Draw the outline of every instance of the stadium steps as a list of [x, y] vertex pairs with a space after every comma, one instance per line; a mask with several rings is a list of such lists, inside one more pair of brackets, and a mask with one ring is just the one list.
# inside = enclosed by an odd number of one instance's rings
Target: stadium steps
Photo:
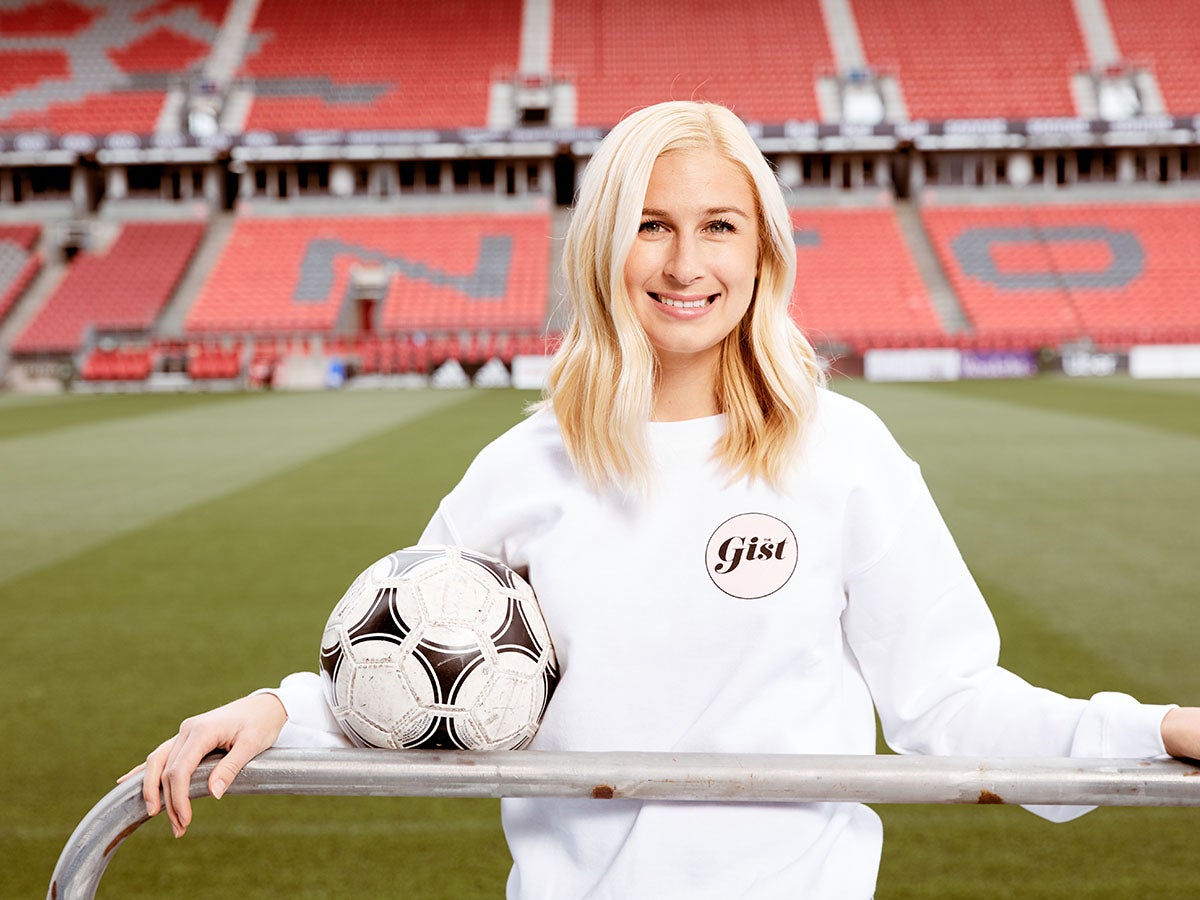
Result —
[[821, 0], [820, 4], [825, 26], [838, 71], [843, 72], [854, 69], [866, 68], [866, 59], [857, 24], [849, 0]]
[[233, 0], [227, 9], [219, 34], [203, 67], [205, 77], [221, 85], [227, 85], [232, 81], [243, 60], [249, 41], [252, 26], [258, 14], [261, 0]]
[[553, 3], [549, 0], [523, 0], [522, 13], [519, 65], [522, 73], [540, 73], [549, 74], [551, 70], [551, 46]]
[[45, 228], [34, 250], [42, 255], [43, 262], [41, 268], [27, 287], [0, 326], [0, 371], [4, 368], [7, 358], [8, 349], [17, 335], [22, 332], [57, 288], [67, 272], [68, 263], [64, 260], [52, 228]]
[[972, 326], [944, 270], [922, 221], [917, 205], [912, 200], [896, 200], [894, 208], [902, 233], [928, 292], [931, 303], [945, 331], [951, 335], [972, 331]]
[[155, 326], [156, 333], [162, 337], [177, 337], [184, 335], [184, 323], [187, 315], [225, 249], [236, 221], [236, 215], [232, 213], [221, 213], [212, 218], [198, 247], [174, 294], [162, 312]]
[[1122, 58], [1108, 14], [1103, 0], [1072, 0], [1077, 20], [1088, 55], [1090, 66], [1099, 69], [1121, 62]]

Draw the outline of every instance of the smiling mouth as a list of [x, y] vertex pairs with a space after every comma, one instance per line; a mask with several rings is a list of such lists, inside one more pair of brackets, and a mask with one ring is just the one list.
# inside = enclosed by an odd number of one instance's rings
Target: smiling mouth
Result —
[[714, 303], [719, 295], [715, 294], [695, 299], [687, 300], [673, 298], [651, 292], [648, 292], [650, 297], [657, 303], [679, 309], [696, 309], [704, 307]]

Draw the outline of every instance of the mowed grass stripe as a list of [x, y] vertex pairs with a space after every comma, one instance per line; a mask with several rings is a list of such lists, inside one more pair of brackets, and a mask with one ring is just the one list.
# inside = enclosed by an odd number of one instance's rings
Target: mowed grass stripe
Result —
[[[1074, 415], [1084, 415], [1193, 436], [1200, 436], [1200, 381], [1187, 380], [1179, 382], [1140, 381], [1128, 378], [1094, 379], [1073, 379], [1064, 377], [1025, 381], [984, 380], [960, 382], [950, 388], [945, 384], [925, 384], [922, 389], [952, 393], [955, 397], [1011, 403]], [[1195, 399], [1189, 403], [1186, 399], [1190, 394]]]
[[[516, 421], [533, 395], [506, 391], [491, 394], [469, 393], [453, 403], [169, 516], [0, 587], [0, 603], [10, 612], [11, 668], [22, 674], [22, 691], [7, 692], [0, 704], [14, 758], [0, 779], [0, 863], [20, 885], [14, 897], [44, 892], [53, 863], [73, 826], [116, 778], [177, 726], [181, 717], [216, 705], [294, 671], [315, 668], [322, 625], [337, 598], [361, 568], [392, 549], [415, 541], [439, 501], [485, 442]], [[509, 866], [493, 802], [450, 805], [443, 801], [332, 803], [302, 798], [241, 798], [230, 803], [201, 802], [197, 825], [184, 843], [171, 841], [165, 822], [153, 822], [126, 845], [105, 879], [105, 891], [120, 897], [213, 897], [227, 895], [232, 883], [261, 885], [261, 896], [320, 896], [341, 878], [348, 893], [387, 896], [416, 881], [382, 863], [361, 874], [351, 854], [367, 852], [362, 831], [386, 831], [389, 821], [403, 823], [391, 842], [368, 841], [371, 848], [388, 847], [382, 859], [404, 860], [408, 851], [422, 854], [419, 869], [447, 897], [492, 896]], [[447, 879], [435, 854], [463, 846], [471, 861]], [[310, 836], [272, 836], [271, 824], [281, 819], [310, 830]], [[261, 837], [232, 840], [224, 830], [226, 820]], [[414, 839], [419, 822], [445, 823]]]
[[[877, 409], [909, 452], [918, 461], [963, 554], [1000, 619], [1012, 608], [1014, 617], [1032, 622], [1105, 663], [1105, 678], [1092, 689], [1123, 689], [1143, 694], [1147, 700], [1185, 697], [1194, 690], [1195, 628], [1186, 626], [1198, 596], [1200, 565], [1193, 511], [1200, 507], [1200, 438], [1126, 420], [1049, 409], [1049, 402], [1023, 403], [980, 397], [972, 384], [961, 390], [856, 383], [845, 388]], [[1013, 395], [1035, 397], [1042, 385], [1061, 403], [1060, 385], [1049, 381], [1014, 387]], [[1180, 414], [1166, 404], [1159, 411], [1166, 420]], [[1176, 395], [1176, 408], [1193, 402], [1187, 395]], [[1020, 635], [1002, 634], [1007, 643]]]
[[189, 394], [112, 394], [94, 395], [80, 394], [40, 396], [34, 395], [0, 395], [0, 440], [25, 435], [81, 426], [128, 417], [146, 416], [218, 404], [224, 404], [254, 398], [254, 394], [193, 393]]
[[[161, 406], [161, 397], [125, 398], [146, 403], [155, 412], [120, 416], [0, 440], [0, 583], [91, 547], [119, 533], [135, 529], [367, 436], [462, 400], [467, 392], [264, 394], [218, 402]], [[91, 398], [101, 408], [108, 407], [107, 398]]]

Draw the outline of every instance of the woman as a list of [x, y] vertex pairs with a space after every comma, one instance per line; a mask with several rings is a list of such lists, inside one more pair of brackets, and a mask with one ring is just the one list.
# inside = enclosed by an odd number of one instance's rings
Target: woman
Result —
[[[901, 752], [991, 756], [1139, 757], [1200, 754], [1200, 710], [1144, 706], [1120, 694], [1075, 701], [1032, 687], [999, 667], [995, 626], [919, 475], [877, 418], [858, 404], [825, 390], [814, 352], [787, 316], [796, 261], [790, 218], [779, 185], [743, 125], [726, 108], [676, 101], [633, 113], [606, 138], [586, 170], [563, 257], [575, 317], [552, 369], [546, 404], [482, 451], [424, 531], [422, 543], [454, 543], [495, 555], [528, 574], [553, 632], [563, 676], [533, 746], [540, 749], [873, 754], [876, 708], [890, 745]], [[878, 820], [868, 808], [851, 804], [729, 804], [513, 799], [503, 801], [503, 824], [515, 859], [507, 890], [510, 898], [871, 897], [883, 838]], [[186, 785], [198, 761], [215, 747], [229, 750], [208, 783], [218, 797], [247, 760], [268, 746], [345, 744], [313, 672], [185, 722], [145, 763], [145, 800], [152, 815], [164, 804], [177, 836], [191, 821]]]

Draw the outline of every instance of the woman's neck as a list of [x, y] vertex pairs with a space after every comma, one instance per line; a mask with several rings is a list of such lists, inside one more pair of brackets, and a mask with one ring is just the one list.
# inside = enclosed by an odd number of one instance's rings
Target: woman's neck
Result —
[[670, 361], [660, 359], [660, 363], [652, 411], [652, 420], [666, 422], [700, 418], [715, 415], [720, 412], [716, 391], [717, 375], [715, 361], [699, 363], [695, 361], [681, 365], [672, 365]]

